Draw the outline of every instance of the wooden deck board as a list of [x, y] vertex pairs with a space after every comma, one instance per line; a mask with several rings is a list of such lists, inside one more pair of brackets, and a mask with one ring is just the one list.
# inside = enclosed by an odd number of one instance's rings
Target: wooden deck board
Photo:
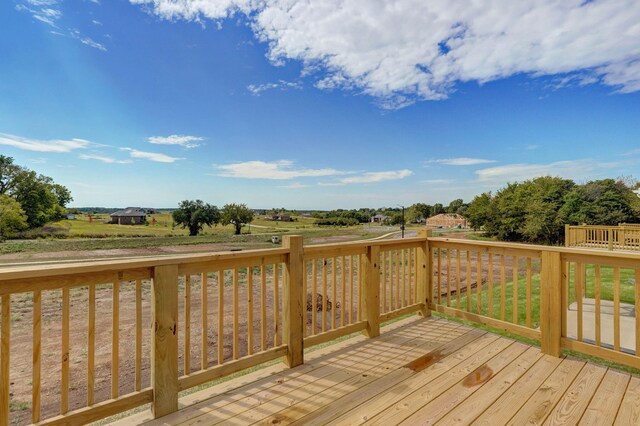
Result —
[[639, 424], [640, 420], [640, 378], [621, 372], [570, 358], [556, 358], [541, 354], [538, 348], [443, 319], [408, 319], [386, 327], [380, 337], [372, 339], [357, 337], [307, 354], [304, 365], [290, 369], [277, 364], [182, 398], [180, 411], [155, 420], [143, 413], [121, 419], [118, 424], [180, 425], [211, 424], [298, 424], [302, 425], [409, 424], [487, 424], [491, 425], [526, 424]]

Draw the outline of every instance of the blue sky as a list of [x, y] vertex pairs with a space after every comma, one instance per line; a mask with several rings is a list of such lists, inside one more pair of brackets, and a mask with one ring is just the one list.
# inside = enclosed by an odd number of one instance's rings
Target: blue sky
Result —
[[77, 206], [175, 206], [180, 200], [199, 198], [217, 205], [239, 201], [257, 208], [283, 207], [305, 209], [358, 208], [466, 199], [515, 181], [548, 174], [583, 180], [639, 174], [640, 150], [640, 3], [631, 0], [514, 2], [481, 0], [453, 7], [445, 2], [396, 2], [204, 0], [198, 2], [159, 0], [11, 0], [0, 3], [0, 153], [14, 157], [16, 162], [50, 176], [71, 189]]

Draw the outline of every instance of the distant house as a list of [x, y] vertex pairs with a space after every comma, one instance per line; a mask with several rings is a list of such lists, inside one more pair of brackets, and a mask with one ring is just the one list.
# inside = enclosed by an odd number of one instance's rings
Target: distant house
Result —
[[69, 220], [74, 220], [76, 219], [76, 215], [74, 214], [69, 213], [69, 214], [64, 215], [65, 218]]
[[439, 214], [426, 219], [426, 225], [429, 227], [456, 228], [465, 228], [468, 226], [466, 218], [458, 214]]
[[282, 213], [272, 213], [271, 216], [271, 220], [275, 221], [292, 222], [293, 218], [288, 214]]
[[371, 217], [371, 223], [381, 223], [388, 219], [390, 219], [390, 216], [385, 215], [381, 214], [377, 214]]
[[148, 214], [156, 214], [157, 212], [155, 208], [144, 208], [140, 209], [143, 210]]
[[142, 208], [136, 207], [128, 207], [128, 208], [114, 212], [110, 216], [112, 224], [129, 225], [144, 224], [146, 221], [147, 210]]

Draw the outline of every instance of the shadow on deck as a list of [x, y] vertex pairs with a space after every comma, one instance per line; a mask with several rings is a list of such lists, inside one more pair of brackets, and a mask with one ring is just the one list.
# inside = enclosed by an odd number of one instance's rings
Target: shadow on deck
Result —
[[291, 369], [279, 364], [249, 374], [182, 398], [180, 411], [153, 421], [148, 411], [124, 418], [118, 424], [180, 425], [249, 424], [279, 425], [288, 424], [336, 425], [353, 424], [521, 424], [640, 424], [640, 378], [622, 372], [568, 357], [557, 358], [542, 354], [539, 348], [443, 319], [435, 318], [422, 319], [414, 317], [387, 326], [380, 337], [372, 339], [357, 337], [306, 354], [304, 365]]

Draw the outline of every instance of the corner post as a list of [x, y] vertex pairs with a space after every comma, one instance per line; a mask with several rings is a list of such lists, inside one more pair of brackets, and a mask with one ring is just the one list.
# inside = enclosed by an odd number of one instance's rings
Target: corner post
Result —
[[418, 237], [425, 240], [417, 250], [417, 260], [418, 264], [417, 279], [417, 287], [418, 301], [424, 305], [419, 312], [420, 316], [427, 317], [431, 316], [431, 299], [432, 295], [431, 264], [430, 260], [431, 256], [428, 238], [432, 236], [432, 230], [423, 228], [423, 229], [418, 230]]
[[155, 267], [153, 276], [152, 319], [151, 372], [151, 384], [153, 391], [152, 413], [154, 418], [162, 417], [178, 410], [178, 339], [177, 332], [178, 310], [178, 265], [163, 265]]
[[565, 223], [564, 231], [565, 243], [565, 247], [570, 247], [571, 245], [570, 232], [570, 225], [566, 224]]
[[295, 235], [285, 236], [283, 240], [283, 247], [289, 250], [289, 256], [285, 269], [283, 293], [283, 343], [288, 346], [287, 354], [285, 360], [286, 366], [293, 367], [303, 364], [304, 360], [303, 347], [303, 328], [305, 323], [303, 319], [303, 296], [302, 292], [303, 286], [303, 264], [304, 260], [303, 237]]
[[380, 332], [380, 274], [380, 247], [376, 245], [368, 246], [366, 257], [364, 255], [364, 281], [362, 286], [363, 290], [362, 299], [364, 305], [363, 314], [363, 320], [367, 320], [367, 325], [364, 333], [367, 337], [371, 338], [379, 336]]
[[540, 319], [541, 341], [541, 349], [543, 353], [558, 357], [560, 356], [560, 344], [562, 333], [562, 319], [563, 315], [562, 290], [563, 281], [562, 276], [562, 261], [560, 252], [543, 251], [541, 257], [541, 271], [540, 276], [541, 292]]

